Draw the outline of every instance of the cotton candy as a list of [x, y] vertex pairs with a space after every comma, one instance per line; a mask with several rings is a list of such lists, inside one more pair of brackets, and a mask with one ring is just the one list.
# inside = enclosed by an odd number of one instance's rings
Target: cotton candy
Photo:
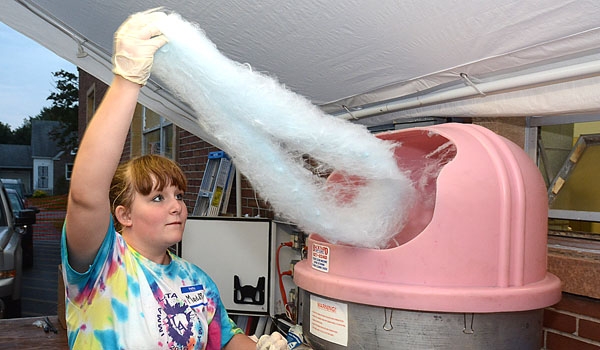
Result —
[[[158, 26], [169, 42], [156, 53], [152, 73], [166, 88], [195, 111], [199, 129], [218, 140], [220, 148], [230, 155], [235, 165], [248, 179], [260, 195], [269, 202], [279, 215], [293, 222], [306, 232], [317, 233], [331, 242], [371, 248], [383, 248], [402, 228], [414, 199], [414, 188], [407, 175], [397, 165], [393, 148], [400, 146], [375, 137], [364, 127], [326, 114], [303, 97], [287, 89], [274, 78], [252, 70], [250, 66], [233, 61], [222, 54], [198, 26], [187, 21], [177, 14], [169, 14]], [[318, 171], [328, 173], [335, 169], [337, 181], [329, 181], [319, 175]], [[307, 165], [306, 157], [311, 159], [311, 166]]]

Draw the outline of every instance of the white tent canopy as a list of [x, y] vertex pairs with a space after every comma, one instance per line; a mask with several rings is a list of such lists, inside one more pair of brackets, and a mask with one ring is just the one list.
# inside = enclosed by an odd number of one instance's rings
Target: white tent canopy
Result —
[[[112, 34], [129, 14], [159, 6], [182, 14], [186, 19], [199, 23], [209, 37], [226, 56], [273, 76], [292, 90], [305, 96], [328, 113], [368, 125], [381, 125], [405, 118], [424, 116], [471, 116], [494, 117], [596, 113], [600, 108], [600, 2], [595, 0], [524, 0], [473, 0], [469, 1], [439, 0], [320, 1], [240, 0], [198, 1], [115, 0], [93, 1], [67, 0], [7, 0], [0, 3], [0, 21], [38, 42], [62, 57], [106, 82], [111, 80]], [[141, 102], [185, 128], [191, 126], [190, 109], [175, 99], [156, 82], [151, 82], [143, 90]]]

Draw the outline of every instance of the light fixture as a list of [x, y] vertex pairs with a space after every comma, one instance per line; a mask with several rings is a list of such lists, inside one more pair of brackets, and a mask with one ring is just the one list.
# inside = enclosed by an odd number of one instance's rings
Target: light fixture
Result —
[[85, 42], [77, 41], [78, 45], [77, 54], [77, 58], [84, 58], [88, 56], [88, 53], [84, 51], [83, 44]]

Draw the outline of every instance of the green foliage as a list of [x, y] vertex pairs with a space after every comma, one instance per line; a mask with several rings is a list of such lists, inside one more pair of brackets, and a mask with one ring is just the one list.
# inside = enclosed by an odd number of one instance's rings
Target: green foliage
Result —
[[32, 196], [34, 198], [43, 198], [48, 196], [48, 195], [45, 191], [41, 190], [35, 190]]
[[32, 118], [30, 116], [28, 119], [24, 120], [22, 125], [20, 127], [13, 131], [13, 134], [15, 139], [15, 143], [18, 144], [22, 144], [29, 145], [31, 142], [31, 122]]
[[9, 125], [2, 122], [0, 122], [0, 142], [3, 144], [10, 144], [29, 145], [31, 142], [31, 117], [24, 120], [22, 126], [21, 126], [13, 131]]
[[78, 104], [78, 84], [77, 75], [63, 70], [53, 73], [53, 75], [56, 79], [56, 87], [57, 91], [50, 94], [50, 96], [46, 99], [53, 101], [52, 105], [62, 109], [68, 109], [77, 108]]
[[52, 106], [48, 109], [44, 108], [40, 114], [46, 113], [47, 117], [52, 119], [45, 120], [54, 120], [60, 122], [60, 127], [55, 129], [50, 133], [50, 137], [58, 143], [59, 147], [66, 151], [69, 151], [77, 147], [78, 115], [78, 80], [75, 74], [62, 70], [52, 73], [56, 80], [56, 92], [51, 93], [47, 100], [53, 101]]
[[2, 143], [9, 144], [14, 144], [15, 142], [13, 133], [11, 129], [10, 125], [6, 124], [7, 123], [0, 122], [0, 140], [2, 140]]

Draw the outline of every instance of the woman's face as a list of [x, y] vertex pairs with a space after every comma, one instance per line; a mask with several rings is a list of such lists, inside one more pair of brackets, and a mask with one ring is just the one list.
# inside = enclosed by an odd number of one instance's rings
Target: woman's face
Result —
[[188, 214], [187, 208], [183, 200], [184, 193], [178, 188], [172, 185], [166, 187], [161, 191], [154, 189], [149, 195], [143, 195], [139, 193], [135, 194], [129, 213], [129, 218], [128, 225], [124, 225], [129, 235], [134, 234], [135, 238], [138, 242], [137, 246], [139, 247], [140, 243], [151, 245], [152, 248], [158, 248], [163, 249], [179, 242], [182, 238], [183, 233]]

